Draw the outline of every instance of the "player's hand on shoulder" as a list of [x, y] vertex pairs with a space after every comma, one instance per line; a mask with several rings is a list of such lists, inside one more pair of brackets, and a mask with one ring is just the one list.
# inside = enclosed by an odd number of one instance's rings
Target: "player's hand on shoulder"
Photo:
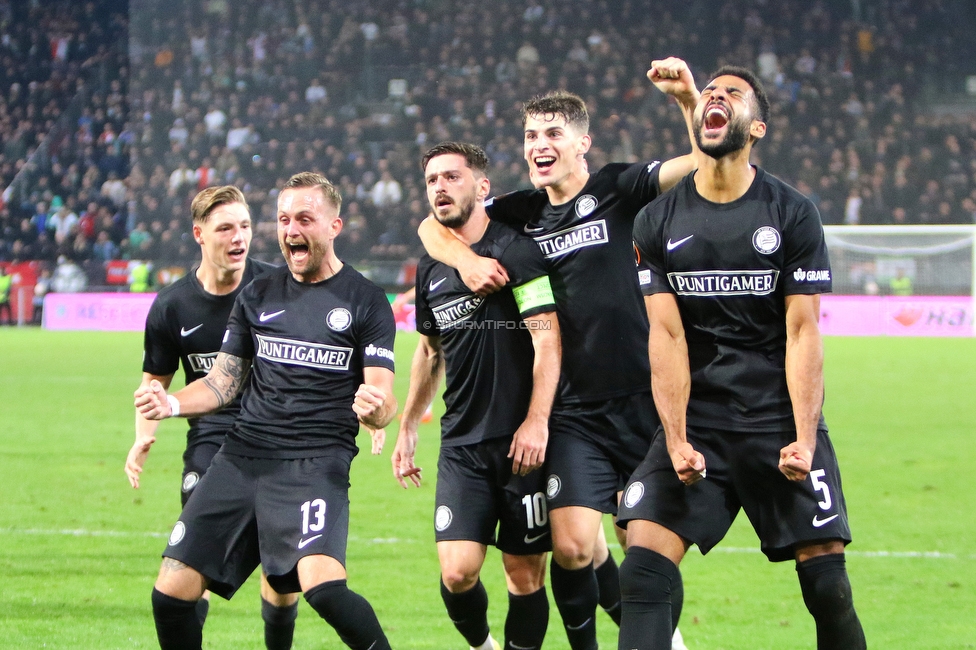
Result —
[[658, 89], [667, 94], [675, 97], [678, 101], [691, 107], [698, 101], [699, 93], [690, 69], [685, 61], [676, 57], [668, 57], [664, 59], [651, 61], [651, 66], [647, 73], [647, 77]]
[[789, 480], [799, 482], [805, 480], [811, 469], [812, 461], [815, 450], [797, 441], [783, 448], [780, 453], [779, 469]]
[[670, 453], [673, 466], [680, 480], [686, 485], [691, 485], [706, 477], [706, 469], [704, 456], [693, 448], [691, 444], [686, 441], [677, 445]]
[[458, 270], [465, 285], [474, 292], [483, 296], [497, 291], [506, 285], [509, 279], [506, 269], [495, 259], [487, 257], [475, 256], [470, 263], [464, 264]]
[[146, 386], [142, 386], [134, 392], [134, 405], [138, 412], [145, 418], [149, 420], [161, 420], [166, 418], [172, 416], [172, 411], [167, 400], [166, 390], [158, 380], [153, 380]]

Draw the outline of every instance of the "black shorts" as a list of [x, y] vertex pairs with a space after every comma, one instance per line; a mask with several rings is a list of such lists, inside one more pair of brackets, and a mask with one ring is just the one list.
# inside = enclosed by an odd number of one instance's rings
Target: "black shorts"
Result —
[[222, 443], [211, 440], [203, 440], [189, 444], [183, 455], [183, 470], [181, 488], [181, 506], [185, 506], [193, 491], [207, 471]]
[[551, 542], [547, 506], [543, 491], [544, 475], [540, 469], [521, 476], [512, 473], [512, 459], [506, 458], [513, 438], [509, 436], [470, 445], [441, 448], [438, 464], [435, 517], [435, 541], [472, 541], [487, 545], [494, 545], [503, 552], [514, 555], [530, 555], [551, 551]]
[[794, 548], [799, 545], [837, 539], [849, 544], [851, 536], [836, 455], [826, 431], [817, 431], [817, 444], [810, 475], [800, 483], [788, 480], [778, 469], [780, 450], [797, 439], [794, 432], [771, 434], [746, 434], [687, 428], [687, 439], [706, 459], [706, 478], [688, 487], [681, 483], [673, 468], [663, 432], [655, 438], [647, 457], [634, 474], [623, 495], [618, 523], [624, 527], [628, 521], [638, 519], [656, 522], [696, 545], [704, 555], [725, 536], [740, 508], [745, 511], [761, 541], [761, 549], [770, 561], [784, 561], [794, 558]]
[[301, 592], [296, 567], [299, 559], [308, 555], [324, 554], [344, 564], [348, 532], [349, 504], [348, 500], [350, 452], [342, 451], [333, 456], [296, 459], [249, 458], [219, 451], [206, 474], [195, 489], [171, 535], [163, 556], [175, 559], [195, 569], [209, 579], [211, 591], [229, 599], [260, 563], [268, 575], [269, 584], [280, 593]]
[[562, 406], [554, 409], [549, 422], [550, 435], [545, 471], [547, 477], [546, 492], [550, 510], [570, 506], [583, 506], [606, 513], [617, 513], [617, 493], [621, 491], [646, 454], [659, 423], [659, 419], [650, 392], [646, 392], [608, 400], [604, 402]]

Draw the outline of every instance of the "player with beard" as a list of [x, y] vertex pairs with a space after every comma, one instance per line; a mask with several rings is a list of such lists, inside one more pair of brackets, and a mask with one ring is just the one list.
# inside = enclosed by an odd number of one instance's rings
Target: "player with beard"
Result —
[[[591, 650], [597, 646], [595, 612], [598, 601], [620, 593], [615, 563], [605, 562], [602, 581], [594, 569], [594, 555], [603, 513], [616, 513], [620, 491], [647, 451], [658, 421], [648, 385], [647, 320], [632, 258], [632, 227], [637, 211], [692, 170], [696, 160], [691, 154], [665, 162], [613, 163], [590, 175], [584, 156], [590, 147], [589, 118], [583, 99], [569, 93], [557, 92], [530, 100], [523, 108], [524, 155], [535, 190], [511, 193], [485, 205], [490, 218], [508, 224], [533, 238], [547, 259], [560, 323], [563, 353], [560, 384], [550, 423], [551, 434], [545, 472], [553, 542], [551, 588], [573, 650]], [[458, 269], [471, 289], [486, 291], [494, 280], [507, 278], [499, 261], [478, 256], [433, 219], [426, 219], [419, 231], [430, 256]], [[661, 90], [677, 98], [689, 126], [698, 95], [691, 72], [680, 58], [653, 61], [647, 77]]]
[[[539, 650], [547, 629], [549, 606], [544, 585], [546, 554], [551, 546], [544, 493], [546, 477], [538, 470], [544, 461], [548, 436], [548, 420], [559, 376], [560, 358], [559, 328], [545, 261], [532, 239], [488, 218], [483, 206], [490, 189], [487, 158], [479, 146], [445, 141], [428, 151], [422, 161], [430, 206], [437, 220], [479, 253], [502, 261], [512, 281], [504, 290], [480, 298], [464, 285], [457, 271], [425, 255], [419, 262], [416, 281], [417, 327], [421, 335], [412, 363], [410, 387], [392, 461], [395, 476], [405, 488], [404, 474], [413, 470], [418, 426], [426, 406], [435, 395], [443, 370], [447, 377], [436, 495], [435, 530], [442, 578], [441, 593], [450, 618], [473, 649], [499, 650], [487, 626], [488, 595], [479, 577], [489, 543], [500, 549], [509, 591], [509, 607], [505, 625], [505, 650]], [[411, 479], [420, 486], [418, 474]]]
[[206, 377], [169, 396], [157, 380], [136, 392], [135, 405], [144, 418], [156, 420], [174, 416], [197, 417], [226, 406], [248, 385], [239, 415], [172, 532], [151, 599], [161, 649], [201, 648], [202, 631], [193, 609], [206, 588], [229, 599], [260, 562], [272, 587], [281, 593], [303, 591], [307, 602], [332, 626], [347, 645], [358, 650], [388, 650], [390, 646], [370, 604], [346, 586], [345, 552], [348, 530], [349, 465], [358, 451], [355, 440], [360, 424], [380, 431], [397, 411], [393, 390], [394, 318], [384, 292], [335, 256], [333, 242], [341, 229], [339, 192], [320, 174], [305, 172], [289, 178], [278, 198], [277, 227], [279, 244], [287, 265], [252, 281], [236, 299], [219, 352]]
[[838, 464], [823, 417], [823, 350], [818, 324], [820, 294], [831, 290], [829, 261], [820, 217], [811, 200], [748, 161], [752, 147], [765, 135], [769, 101], [754, 74], [738, 67], [723, 67], [703, 91], [692, 122], [702, 157], [699, 168], [669, 193], [642, 209], [635, 226], [635, 242], [649, 273], [650, 348], [653, 393], [664, 426], [624, 493], [618, 520], [627, 527], [628, 553], [621, 569], [623, 609], [619, 649], [659, 650], [667, 648], [672, 628], [671, 595], [681, 579], [677, 566], [693, 542], [705, 554], [723, 538], [741, 508], [745, 510], [770, 561], [794, 559], [804, 601], [816, 622], [818, 650], [862, 650], [867, 644], [853, 604], [843, 549], [851, 539]]
[[[143, 377], [140, 388], [145, 388], [154, 380], [168, 388], [181, 362], [187, 384], [204, 377], [218, 353], [229, 316], [237, 295], [253, 278], [262, 276], [275, 267], [247, 259], [252, 234], [250, 214], [244, 195], [234, 186], [208, 188], [200, 192], [191, 203], [193, 235], [201, 250], [201, 264], [178, 281], [160, 291], [149, 310], [144, 338]], [[240, 410], [240, 399], [236, 398], [218, 413], [189, 420], [182, 478], [181, 505], [185, 505], [201, 477], [205, 474]], [[270, 588], [262, 572], [261, 586], [262, 616], [265, 623], [265, 645], [270, 650], [286, 650], [291, 647], [298, 607], [298, 594], [279, 594]], [[145, 419], [137, 411], [135, 423], [136, 438], [126, 460], [125, 472], [133, 488], [138, 488], [140, 475], [155, 437], [159, 422]], [[203, 626], [209, 606], [208, 593], [196, 603], [198, 618]]]

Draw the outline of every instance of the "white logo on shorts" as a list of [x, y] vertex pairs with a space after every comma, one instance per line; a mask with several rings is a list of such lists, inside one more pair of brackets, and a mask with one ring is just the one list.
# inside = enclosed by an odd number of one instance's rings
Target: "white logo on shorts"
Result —
[[645, 490], [644, 485], [640, 482], [635, 482], [628, 487], [624, 497], [624, 505], [629, 508], [634, 507], [643, 497]]
[[546, 492], [547, 498], [552, 499], [557, 496], [561, 488], [561, 480], [557, 475], [551, 474], [548, 478], [546, 486]]
[[352, 318], [351, 314], [346, 308], [335, 308], [330, 311], [327, 316], [327, 323], [332, 330], [336, 331], [343, 331], [350, 326]]
[[453, 518], [453, 514], [450, 508], [445, 505], [441, 505], [436, 509], [435, 516], [435, 527], [436, 531], [441, 532], [445, 530], [451, 525]]
[[180, 543], [184, 538], [186, 530], [185, 526], [182, 521], [178, 521], [170, 535], [168, 543], [170, 546], [174, 546]]
[[196, 486], [199, 481], [199, 477], [198, 473], [190, 471], [186, 474], [183, 479], [182, 486], [182, 493], [188, 493]]

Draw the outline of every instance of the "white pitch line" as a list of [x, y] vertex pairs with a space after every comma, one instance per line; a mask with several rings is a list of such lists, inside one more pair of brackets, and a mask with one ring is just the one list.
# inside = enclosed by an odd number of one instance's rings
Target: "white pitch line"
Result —
[[[170, 533], [152, 532], [70, 529], [34, 529], [0, 528], [0, 534], [15, 535], [94, 537], [134, 537], [167, 538]], [[956, 560], [961, 559], [976, 560], [976, 554], [960, 554], [935, 551], [868, 551], [848, 550], [844, 554], [855, 557], [879, 558], [912, 559], [916, 558], [927, 559]], [[395, 538], [367, 538], [351, 535], [347, 540], [351, 542], [392, 545], [397, 544], [413, 544], [418, 540]], [[761, 549], [750, 547], [726, 547], [720, 546], [713, 549], [713, 553], [744, 554], [761, 554]], [[619, 544], [609, 544], [611, 548], [620, 550]]]

